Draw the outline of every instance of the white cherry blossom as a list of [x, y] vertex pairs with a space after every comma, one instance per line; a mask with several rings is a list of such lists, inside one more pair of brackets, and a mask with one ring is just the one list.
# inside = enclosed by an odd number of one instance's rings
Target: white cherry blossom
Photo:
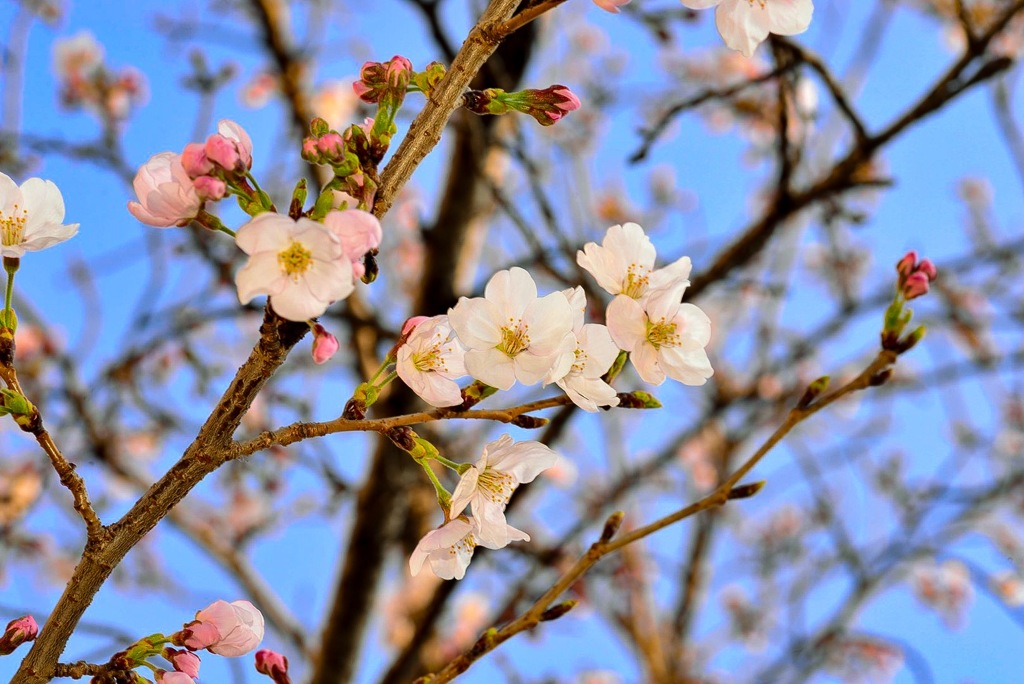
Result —
[[416, 326], [404, 344], [398, 349], [396, 367], [398, 375], [415, 393], [432, 406], [441, 407], [458, 405], [463, 401], [460, 388], [453, 379], [466, 376], [465, 351], [452, 329], [447, 316], [442, 315], [429, 318]]
[[596, 412], [599, 406], [614, 406], [619, 404], [615, 389], [601, 379], [611, 366], [620, 351], [613, 341], [607, 328], [603, 325], [583, 323], [586, 306], [586, 298], [582, 287], [563, 291], [573, 311], [573, 333], [577, 341], [568, 373], [555, 381], [576, 405], [589, 412]]
[[572, 314], [566, 299], [560, 291], [538, 298], [536, 284], [525, 270], [516, 267], [496, 273], [489, 281], [483, 298], [462, 298], [449, 312], [450, 324], [467, 350], [465, 363], [471, 377], [501, 390], [508, 390], [517, 381], [528, 385], [564, 375], [572, 358], [565, 355], [573, 349]]
[[258, 215], [238, 230], [235, 243], [251, 258], [236, 276], [239, 300], [244, 304], [261, 294], [269, 295], [271, 307], [281, 317], [294, 321], [303, 321], [321, 315], [332, 302], [347, 297], [354, 289], [351, 264], [339, 239], [321, 224], [305, 218], [294, 221], [288, 216], [269, 212]]
[[709, 343], [711, 331], [710, 321], [706, 314], [694, 305], [680, 302], [684, 288], [677, 286], [651, 292], [643, 304], [624, 295], [617, 296], [607, 308], [607, 322], [613, 340], [623, 349], [630, 352], [632, 362], [641, 378], [651, 384], [660, 385], [667, 376], [688, 385], [703, 385], [714, 373], [704, 348]]
[[0, 173], [0, 252], [5, 257], [21, 258], [26, 251], [38, 251], [69, 239], [78, 232], [78, 224], [62, 225], [65, 214], [65, 207], [61, 193], [53, 182], [37, 178], [29, 178], [20, 187], [7, 175]]
[[539, 473], [554, 465], [558, 455], [548, 447], [536, 441], [514, 442], [510, 436], [505, 435], [497, 440], [487, 444], [479, 461], [464, 472], [452, 496], [450, 512], [452, 516], [460, 515], [470, 504], [478, 527], [475, 537], [479, 544], [492, 548], [501, 548], [508, 544], [514, 529], [508, 526], [504, 514], [505, 508], [512, 494], [520, 484], [533, 481]]
[[420, 540], [409, 559], [410, 573], [415, 576], [419, 574], [425, 563], [429, 563], [431, 571], [441, 579], [462, 579], [478, 545], [494, 549], [502, 548], [511, 541], [529, 541], [529, 534], [508, 525], [505, 534], [507, 541], [500, 545], [492, 545], [478, 538], [478, 521], [465, 515], [456, 517], [441, 527], [429, 532]]
[[671, 286], [678, 283], [689, 285], [688, 279], [691, 269], [690, 257], [683, 257], [663, 268], [655, 270], [656, 249], [641, 227], [635, 223], [610, 226], [601, 245], [592, 242], [588, 243], [577, 254], [577, 263], [594, 277], [601, 287], [613, 295], [625, 295], [641, 301], [650, 290]]
[[758, 45], [766, 39], [770, 33], [781, 35], [792, 35], [802, 33], [808, 28], [813, 12], [813, 0], [682, 0], [683, 5], [692, 9], [704, 9], [716, 7], [715, 18], [718, 31], [727, 46], [742, 53], [747, 57], [751, 57]]

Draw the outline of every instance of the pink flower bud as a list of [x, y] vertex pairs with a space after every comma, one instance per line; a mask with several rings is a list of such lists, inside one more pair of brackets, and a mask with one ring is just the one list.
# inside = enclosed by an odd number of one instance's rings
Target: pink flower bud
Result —
[[415, 316], [408, 319], [403, 325], [401, 333], [402, 337], [409, 335], [417, 326], [431, 317], [424, 316], [420, 316]]
[[386, 63], [385, 77], [389, 85], [393, 88], [406, 89], [413, 73], [413, 68], [411, 63], [407, 58], [397, 55]]
[[184, 673], [193, 678], [198, 677], [198, 674], [201, 662], [199, 656], [189, 651], [176, 649], [166, 647], [163, 653], [164, 658], [170, 662], [176, 671]]
[[906, 279], [902, 289], [904, 299], [909, 300], [922, 296], [929, 291], [929, 278], [922, 272], [916, 271]]
[[264, 620], [262, 615], [250, 602], [241, 600], [230, 603], [223, 600], [218, 600], [196, 614], [196, 620], [186, 625], [174, 643], [185, 646], [191, 650], [206, 649], [216, 654], [230, 657], [243, 655], [254, 649], [262, 640], [264, 632]]
[[235, 144], [240, 160], [246, 169], [251, 168], [253, 160], [252, 155], [253, 144], [250, 137], [242, 127], [233, 121], [224, 119], [218, 122], [218, 133]]
[[190, 178], [195, 178], [208, 174], [213, 170], [214, 166], [207, 157], [204, 150], [204, 146], [198, 143], [189, 143], [185, 147], [181, 155], [181, 162], [183, 167]]
[[308, 137], [303, 140], [301, 156], [305, 161], [314, 162], [314, 163], [318, 161], [320, 157], [320, 153], [318, 149], [317, 140], [311, 137]]
[[32, 616], [26, 615], [9, 622], [0, 640], [0, 655], [5, 655], [10, 654], [22, 644], [34, 640], [38, 633], [38, 625]]
[[258, 672], [270, 676], [276, 684], [290, 684], [290, 679], [288, 675], [288, 663], [287, 658], [283, 655], [267, 649], [261, 649], [255, 653], [255, 667]]
[[193, 185], [199, 198], [203, 200], [211, 200], [216, 201], [221, 199], [227, 194], [227, 187], [224, 181], [212, 176], [205, 175], [197, 177], [193, 182]]
[[915, 267], [917, 260], [917, 255], [915, 251], [908, 251], [906, 255], [899, 260], [896, 266], [897, 273], [900, 275], [901, 279], [904, 279], [912, 273]]
[[362, 100], [371, 102], [376, 100], [367, 100], [365, 96], [371, 93], [371, 88], [366, 85], [362, 80], [358, 80], [353, 83], [353, 89], [356, 95]]
[[232, 172], [240, 170], [242, 162], [235, 143], [227, 138], [218, 134], [213, 134], [207, 138], [204, 149], [205, 153], [209, 160], [226, 170]]
[[330, 159], [339, 160], [343, 158], [345, 145], [342, 136], [338, 133], [333, 132], [323, 135], [316, 143], [317, 149], [321, 154]]
[[925, 274], [930, 281], [934, 281], [937, 276], [937, 270], [933, 263], [928, 259], [926, 258], [921, 260], [917, 266], [917, 271]]
[[327, 331], [323, 326], [316, 324], [313, 328], [314, 339], [312, 349], [312, 358], [317, 365], [322, 364], [329, 360], [339, 350], [339, 344], [337, 338]]
[[165, 227], [174, 225], [185, 226], [197, 215], [202, 202], [195, 190], [191, 179], [183, 168], [180, 155], [169, 152], [163, 152], [152, 157], [139, 170], [133, 182], [133, 186], [139, 202], [128, 202], [128, 210], [140, 221], [150, 226]]
[[159, 684], [196, 684], [193, 678], [184, 672], [177, 671], [171, 672], [163, 670], [158, 670], [156, 673], [156, 682]]

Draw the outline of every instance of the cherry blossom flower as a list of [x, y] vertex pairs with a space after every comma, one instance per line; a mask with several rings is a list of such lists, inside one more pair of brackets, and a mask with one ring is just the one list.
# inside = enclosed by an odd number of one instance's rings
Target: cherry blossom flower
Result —
[[471, 505], [474, 518], [477, 522], [476, 541], [480, 544], [493, 548], [502, 548], [510, 542], [510, 529], [506, 522], [504, 512], [511, 495], [520, 484], [533, 481], [539, 473], [554, 465], [558, 455], [548, 447], [536, 441], [514, 442], [510, 436], [506, 435], [487, 444], [479, 461], [464, 472], [452, 496], [450, 515], [457, 516]]
[[650, 290], [681, 284], [688, 287], [691, 264], [689, 257], [682, 257], [666, 267], [655, 270], [656, 249], [641, 227], [635, 223], [626, 223], [622, 225], [614, 225], [609, 228], [600, 246], [593, 242], [588, 243], [577, 254], [577, 263], [594, 277], [600, 286], [612, 295], [625, 295], [641, 301]]
[[465, 363], [470, 376], [501, 390], [508, 390], [517, 380], [525, 385], [535, 384], [548, 377], [562, 377], [572, 360], [565, 353], [571, 352], [575, 341], [571, 331], [572, 315], [566, 298], [558, 291], [538, 299], [535, 281], [525, 270], [515, 267], [497, 273], [488, 281], [483, 298], [461, 298], [454, 308], [449, 310], [449, 319], [460, 340], [467, 348]]
[[128, 210], [141, 222], [154, 227], [185, 226], [199, 213], [202, 202], [182, 164], [180, 155], [170, 152], [164, 152], [153, 156], [140, 168], [133, 181], [133, 186], [139, 202], [128, 202]]
[[452, 329], [447, 315], [440, 315], [419, 322], [413, 329], [406, 342], [398, 348], [396, 369], [399, 376], [413, 391], [425, 401], [435, 407], [454, 406], [462, 403], [461, 391], [454, 379], [467, 375], [464, 360], [466, 353]]
[[352, 263], [353, 278], [361, 278], [365, 272], [363, 258], [367, 252], [379, 247], [382, 237], [382, 229], [379, 220], [371, 213], [353, 208], [341, 211], [331, 211], [324, 218], [324, 226], [334, 234], [340, 241], [343, 247], [346, 258]]
[[453, 519], [441, 527], [429, 532], [420, 540], [409, 559], [410, 573], [415, 576], [419, 574], [424, 564], [429, 563], [431, 571], [441, 579], [462, 579], [478, 545], [494, 549], [502, 548], [512, 541], [529, 541], [529, 534], [506, 524], [505, 544], [493, 545], [478, 538], [478, 520], [464, 515]]
[[779, 35], [792, 35], [804, 32], [809, 26], [813, 10], [813, 0], [682, 0], [682, 4], [691, 9], [704, 9], [716, 7], [715, 19], [718, 31], [726, 45], [748, 57], [752, 56], [756, 48], [771, 33]]
[[614, 362], [620, 351], [613, 341], [607, 328], [603, 325], [583, 323], [586, 306], [586, 298], [582, 287], [563, 291], [573, 311], [573, 333], [576, 339], [576, 346], [573, 352], [572, 364], [567, 374], [555, 381], [576, 405], [589, 412], [596, 412], [599, 406], [614, 406], [619, 404], [615, 389], [601, 379]]
[[86, 30], [82, 30], [70, 37], [55, 40], [53, 44], [53, 69], [59, 81], [64, 82], [79, 80], [83, 79], [96, 70], [103, 64], [104, 56], [104, 49], [92, 33]]
[[20, 187], [7, 175], [0, 173], [0, 252], [5, 257], [20, 258], [27, 251], [38, 251], [69, 239], [78, 232], [78, 224], [61, 225], [66, 214], [61, 192], [53, 182], [37, 178], [29, 178]]
[[236, 276], [239, 300], [244, 304], [261, 294], [269, 295], [271, 306], [278, 315], [291, 321], [302, 321], [321, 315], [332, 302], [347, 297], [354, 289], [351, 264], [345, 255], [343, 246], [336, 236], [320, 224], [304, 217], [295, 222], [287, 216], [274, 213], [262, 213], [240, 228], [236, 236], [236, 243], [251, 258]]
[[608, 328], [614, 341], [621, 348], [631, 353], [631, 360], [642, 380], [659, 386], [667, 376], [688, 385], [703, 385], [714, 373], [704, 349], [710, 340], [711, 325], [708, 316], [695, 305], [680, 302], [685, 286], [677, 286], [651, 291], [643, 304], [625, 295], [619, 295], [609, 305], [607, 311]]
[[232, 657], [244, 655], [257, 647], [264, 637], [264, 617], [249, 601], [240, 600], [229, 603], [223, 600], [218, 600], [196, 614], [196, 620], [186, 625], [182, 633], [186, 633], [181, 644], [192, 650], [206, 649], [215, 654]]

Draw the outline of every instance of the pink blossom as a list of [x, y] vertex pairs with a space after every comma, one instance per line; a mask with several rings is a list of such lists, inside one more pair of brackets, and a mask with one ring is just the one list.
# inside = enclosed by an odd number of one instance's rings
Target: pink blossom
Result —
[[196, 684], [194, 679], [186, 673], [178, 671], [172, 671], [158, 670], [156, 673], [156, 681], [159, 684]]
[[166, 660], [171, 663], [175, 670], [186, 674], [191, 677], [198, 677], [198, 674], [201, 662], [199, 656], [189, 651], [167, 647], [164, 651], [163, 655]]
[[354, 278], [361, 278], [365, 272], [363, 258], [367, 252], [379, 247], [382, 237], [382, 231], [380, 222], [376, 217], [368, 212], [356, 209], [329, 212], [324, 219], [323, 224], [329, 231], [339, 239], [343, 247], [346, 258], [350, 259]]
[[316, 324], [313, 329], [314, 339], [312, 349], [312, 358], [317, 365], [322, 364], [329, 360], [339, 350], [339, 344], [337, 338], [326, 330], [322, 325]]
[[610, 13], [620, 13], [619, 7], [628, 4], [632, 0], [593, 0], [594, 4], [600, 8]]
[[15, 619], [8, 623], [2, 636], [0, 636], [0, 655], [6, 655], [11, 653], [22, 644], [34, 640], [38, 634], [38, 625], [32, 616], [28, 615]]
[[206, 649], [215, 654], [232, 657], [243, 655], [253, 650], [262, 641], [264, 633], [264, 620], [262, 614], [248, 601], [240, 600], [229, 603], [223, 600], [218, 600], [196, 614], [196, 620], [186, 625], [184, 631], [188, 633], [183, 642], [186, 647], [192, 650]]
[[139, 170], [132, 183], [139, 202], [128, 202], [128, 210], [142, 223], [156, 227], [181, 226], [187, 225], [198, 213], [202, 203], [188, 175], [183, 168], [180, 155], [169, 152], [164, 152], [153, 156]]
[[464, 361], [465, 350], [454, 333], [447, 316], [442, 315], [427, 319], [412, 327], [405, 342], [397, 350], [396, 370], [401, 380], [426, 402], [437, 407], [452, 406], [462, 404], [461, 390], [454, 380], [467, 374]]
[[288, 675], [288, 661], [286, 657], [281, 654], [268, 649], [261, 649], [255, 653], [255, 667], [258, 672], [270, 676], [276, 684], [290, 684], [290, 679]]

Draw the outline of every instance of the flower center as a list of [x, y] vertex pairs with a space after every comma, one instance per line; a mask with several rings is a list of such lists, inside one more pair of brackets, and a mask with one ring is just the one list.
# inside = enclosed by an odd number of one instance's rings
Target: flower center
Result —
[[278, 259], [279, 265], [283, 272], [297, 281], [299, 276], [309, 270], [313, 264], [312, 252], [304, 247], [300, 242], [293, 241], [289, 247], [278, 254]]
[[517, 485], [515, 478], [510, 474], [487, 468], [479, 474], [477, 487], [480, 492], [493, 503], [502, 505], [507, 504]]
[[574, 352], [575, 360], [569, 372], [571, 374], [575, 374], [582, 373], [585, 369], [589, 358], [587, 352], [581, 347], [577, 347]]
[[414, 366], [418, 371], [425, 372], [438, 371], [442, 372], [447, 371], [446, 361], [441, 355], [449, 350], [445, 346], [445, 340], [442, 339], [442, 334], [439, 332], [434, 335], [436, 340], [433, 345], [421, 351], [414, 353], [412, 357]]
[[647, 340], [657, 349], [663, 347], [677, 347], [680, 343], [680, 337], [677, 332], [677, 325], [673, 322], [666, 322], [663, 318], [656, 322], [648, 322], [647, 327]]
[[649, 275], [650, 271], [644, 266], [633, 263], [627, 269], [626, 277], [623, 286], [623, 294], [635, 299], [639, 299], [647, 290], [649, 283]]
[[11, 246], [21, 244], [24, 238], [25, 227], [28, 219], [28, 209], [19, 209], [19, 205], [15, 204], [10, 215], [0, 211], [0, 240], [3, 246]]
[[460, 552], [472, 556], [474, 550], [477, 545], [473, 534], [468, 534], [467, 536], [457, 542], [451, 547], [449, 547], [449, 555], [453, 557]]
[[530, 346], [529, 328], [518, 320], [510, 318], [508, 325], [502, 327], [501, 332], [502, 339], [497, 348], [511, 358], [515, 358], [514, 357]]

